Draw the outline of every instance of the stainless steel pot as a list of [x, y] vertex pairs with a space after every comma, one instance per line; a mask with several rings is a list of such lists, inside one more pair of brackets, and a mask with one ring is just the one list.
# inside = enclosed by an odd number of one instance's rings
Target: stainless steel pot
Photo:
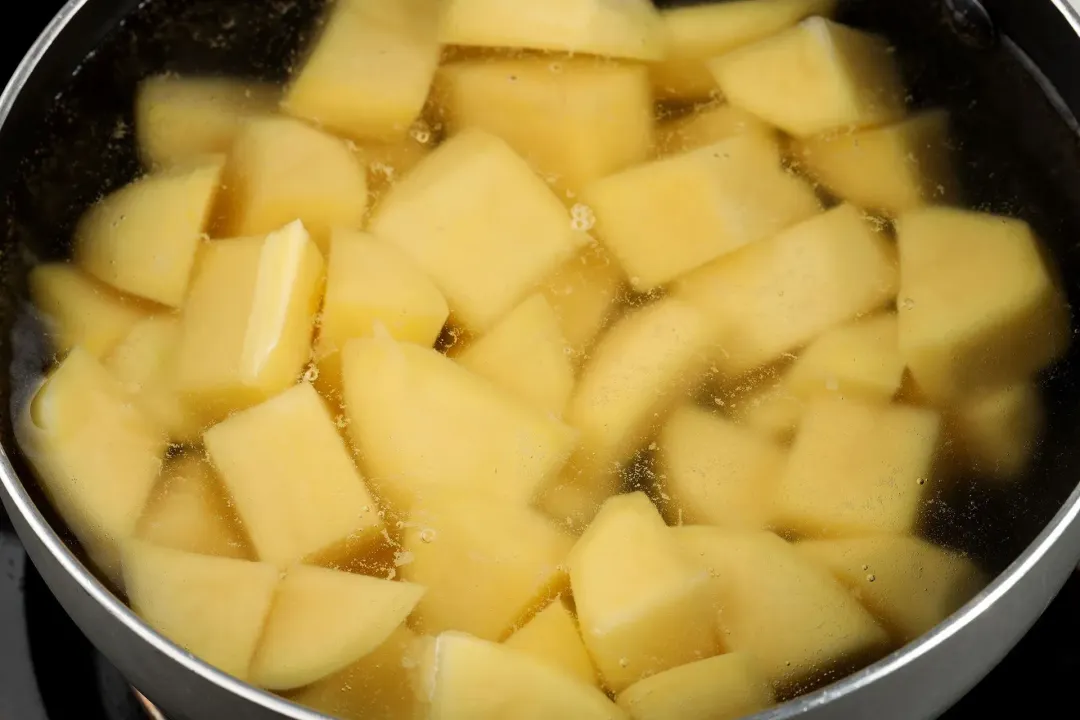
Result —
[[[0, 254], [4, 291], [0, 296], [0, 355], [13, 372], [0, 374], [0, 401], [16, 409], [25, 399], [25, 376], [37, 373], [34, 330], [20, 321], [26, 266], [35, 260], [60, 255], [79, 209], [103, 191], [131, 178], [138, 171], [129, 135], [132, 90], [140, 76], [164, 70], [239, 73], [280, 80], [318, 10], [319, 0], [280, 0], [270, 3], [224, 0], [71, 0], [43, 33], [0, 98], [0, 179], [6, 224]], [[967, 179], [977, 203], [1026, 217], [1048, 241], [1059, 262], [1071, 299], [1080, 298], [1080, 260], [1073, 242], [1080, 237], [1080, 157], [1075, 112], [1080, 107], [1080, 0], [985, 0], [985, 15], [977, 4], [963, 0], [849, 0], [842, 19], [888, 33], [900, 45], [917, 101], [952, 107]], [[799, 716], [814, 720], [865, 717], [905, 720], [938, 716], [985, 675], [1038, 618], [1080, 559], [1080, 351], [1047, 376], [1052, 428], [1031, 484], [1010, 491], [962, 484], [928, 521], [927, 532], [940, 541], [965, 547], [1000, 575], [990, 587], [933, 632], [861, 672], [761, 715], [771, 720]], [[148, 629], [87, 567], [64, 528], [41, 498], [15, 442], [10, 414], [0, 414], [0, 496], [33, 561], [58, 599], [92, 641], [144, 694], [175, 720], [296, 718], [310, 720], [320, 716], [217, 672]]]

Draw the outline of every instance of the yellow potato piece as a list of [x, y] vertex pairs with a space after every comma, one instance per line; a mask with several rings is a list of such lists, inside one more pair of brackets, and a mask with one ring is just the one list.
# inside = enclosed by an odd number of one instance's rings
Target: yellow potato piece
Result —
[[754, 666], [752, 659], [741, 653], [732, 653], [694, 662], [669, 670], [634, 684], [618, 695], [617, 703], [635, 720], [736, 720], [765, 709], [775, 703], [774, 692]]
[[582, 191], [582, 201], [595, 212], [597, 236], [620, 263], [635, 289], [646, 293], [714, 259], [772, 235], [821, 211], [820, 203], [809, 184], [783, 170], [777, 141], [760, 135], [746, 133], [685, 154], [648, 163], [592, 183]]
[[787, 459], [786, 452], [772, 440], [717, 415], [690, 404], [683, 406], [671, 416], [660, 435], [658, 445], [659, 488], [666, 500], [665, 514], [673, 524], [708, 524], [738, 530], [763, 530], [770, 521], [774, 489], [783, 471]]
[[577, 251], [583, 239], [573, 229], [568, 212], [550, 189], [505, 142], [481, 130], [470, 130], [453, 137], [423, 161], [384, 198], [370, 224], [371, 232], [403, 249], [427, 272], [444, 293], [455, 320], [466, 329], [478, 333], [488, 329]]
[[[748, 112], [726, 104], [716, 104], [695, 108], [688, 114], [660, 122], [656, 129], [656, 150], [658, 156], [675, 155], [712, 145], [735, 136], [754, 133], [774, 140], [776, 136], [775, 130]], [[719, 5], [702, 7], [723, 7]]]
[[442, 44], [453, 45], [513, 48], [560, 51], [641, 60], [658, 60], [664, 56], [665, 48], [662, 24], [650, 0], [524, 0], [510, 4], [502, 0], [447, 0], [443, 5], [439, 37]]
[[58, 354], [65, 354], [77, 346], [98, 359], [107, 355], [141, 319], [149, 316], [156, 308], [135, 298], [125, 296], [104, 285], [69, 263], [47, 263], [35, 267], [30, 271], [28, 281], [30, 296], [37, 310], [42, 314], [51, 343]]
[[166, 466], [138, 522], [135, 537], [155, 545], [191, 553], [243, 559], [254, 559], [254, 553], [225, 490], [213, 469], [204, 458], [186, 454]]
[[846, 131], [803, 139], [795, 143], [792, 152], [800, 164], [834, 194], [859, 206], [893, 215], [927, 204], [947, 204], [956, 198], [958, 188], [952, 165], [949, 143], [948, 113], [942, 109], [923, 112], [889, 126], [859, 131]]
[[714, 360], [723, 377], [737, 377], [782, 358], [830, 328], [884, 306], [896, 297], [899, 280], [894, 249], [855, 207], [846, 204], [802, 223], [772, 238], [753, 244], [682, 279], [675, 288], [676, 295], [704, 310], [719, 334], [720, 349]]
[[647, 496], [641, 492], [610, 498], [574, 547], [568, 561], [570, 580], [584, 640], [607, 688], [617, 693], [646, 677], [683, 664], [715, 655], [720, 649], [713, 632], [714, 614], [706, 570], [683, 557], [674, 538]]
[[299, 565], [290, 568], [278, 587], [250, 668], [251, 683], [274, 690], [286, 690], [305, 686], [347, 667], [380, 647], [406, 619], [425, 592], [424, 587], [311, 566]]
[[270, 608], [274, 592], [279, 582], [279, 570], [271, 564], [189, 553], [130, 540], [123, 548], [123, 569], [125, 585], [132, 608], [152, 628], [200, 659], [241, 680], [247, 680], [250, 663]]
[[839, 397], [823, 397], [807, 405], [787, 468], [777, 490], [776, 525], [800, 535], [814, 537], [837, 537], [878, 533], [904, 533], [913, 531], [928, 496], [932, 493], [934, 465], [941, 440], [942, 420], [936, 411]]
[[266, 234], [299, 219], [311, 233], [321, 250], [326, 251], [331, 230], [335, 228], [360, 228], [364, 221], [368, 200], [367, 173], [360, 160], [344, 141], [290, 118], [261, 118], [247, 123], [236, 139], [226, 166], [216, 228], [218, 237], [246, 237]]
[[979, 475], [1005, 480], [1019, 479], [1028, 468], [1045, 425], [1045, 412], [1039, 390], [1033, 383], [1027, 382], [981, 392], [966, 398], [947, 412], [947, 432], [958, 455], [965, 468]]
[[404, 533], [400, 572], [404, 579], [430, 589], [420, 602], [413, 618], [413, 628], [431, 635], [448, 630], [460, 630], [488, 640], [500, 641], [548, 600], [566, 588], [567, 579], [563, 564], [574, 540], [551, 523], [546, 517], [524, 506], [478, 495], [459, 496], [445, 492], [428, 494], [416, 504]]
[[797, 137], [805, 137], [841, 128], [872, 126], [897, 121], [903, 117], [905, 93], [894, 53], [883, 38], [838, 24], [823, 18], [810, 18], [796, 26], [759, 42], [724, 55], [710, 62], [710, 67], [726, 100]]
[[988, 583], [988, 578], [966, 557], [916, 538], [899, 535], [882, 535], [857, 539], [804, 541], [794, 546], [805, 558], [829, 570], [846, 586], [863, 605], [889, 628], [900, 642], [908, 642], [929, 631], [977, 594]]
[[78, 347], [71, 351], [38, 391], [19, 426], [21, 444], [53, 504], [100, 569], [115, 581], [119, 569], [118, 544], [134, 535], [139, 518], [157, 480], [167, 446], [166, 434], [134, 406], [120, 384], [86, 351]]
[[559, 471], [576, 445], [576, 432], [557, 420], [532, 410], [436, 351], [383, 338], [354, 340], [346, 346], [343, 356], [344, 397], [350, 435], [372, 485], [392, 510], [407, 511], [426, 491], [441, 488], [486, 492], [527, 503], [541, 484]]
[[423, 694], [429, 705], [426, 717], [432, 720], [550, 720], [554, 718], [572, 718], [576, 720], [629, 720], [628, 716], [613, 703], [598, 689], [572, 677], [542, 661], [500, 645], [455, 632], [447, 632], [435, 639], [419, 669]]
[[717, 94], [719, 89], [707, 65], [708, 60], [731, 51], [741, 46], [767, 38], [812, 15], [832, 15], [837, 0], [743, 0], [669, 9], [661, 12], [667, 41], [667, 58], [651, 68], [654, 91], [658, 99], [684, 101], [702, 100]]
[[457, 356], [457, 362], [538, 410], [559, 417], [563, 415], [574, 386], [575, 370], [555, 312], [542, 294], [535, 294], [526, 300], [484, 335]]
[[897, 224], [902, 279], [899, 304], [900, 349], [920, 389], [933, 401], [942, 402], [976, 391], [1023, 381], [1062, 356], [1069, 343], [1069, 311], [1042, 254], [1038, 239], [1024, 221], [946, 208], [927, 208], [902, 215]]
[[757, 670], [781, 693], [799, 692], [821, 679], [835, 677], [835, 672], [846, 670], [882, 655], [888, 646], [887, 634], [836, 579], [821, 567], [807, 561], [790, 545], [771, 533], [733, 534], [718, 528], [688, 526], [669, 530], [687, 557], [707, 570], [713, 579], [711, 587], [721, 633], [728, 651], [748, 654]]
[[442, 66], [439, 73], [439, 88], [436, 95], [451, 134], [469, 128], [479, 128], [503, 138], [547, 180], [570, 196], [589, 182], [645, 160], [653, 146], [653, 107], [646, 68], [639, 65], [619, 64], [597, 59], [540, 57], [515, 60], [474, 60]]
[[120, 290], [172, 307], [180, 307], [184, 301], [199, 244], [208, 226], [222, 174], [223, 160], [216, 158], [191, 166], [182, 166], [147, 176], [110, 195], [87, 211], [80, 220], [75, 235], [75, 260], [82, 268], [102, 281]]
[[543, 288], [544, 295], [559, 319], [563, 337], [568, 342], [574, 359], [579, 362], [584, 359], [596, 340], [613, 316], [624, 294], [624, 282], [621, 269], [598, 245], [587, 249], [580, 255], [569, 260], [547, 280]]
[[564, 671], [588, 684], [598, 685], [597, 672], [586, 649], [574, 618], [564, 603], [557, 599], [507, 639], [504, 643], [507, 647], [534, 657]]
[[435, 344], [449, 316], [446, 300], [425, 273], [401, 250], [372, 236], [349, 230], [336, 230], [332, 235], [328, 265], [326, 291], [322, 309], [319, 336], [314, 353], [319, 369], [318, 387], [329, 395], [338, 396], [341, 389], [341, 365], [340, 352], [348, 340], [361, 337], [373, 337], [376, 332], [385, 332], [396, 339], [430, 347]]
[[311, 385], [300, 384], [267, 402], [237, 414], [210, 429], [204, 436], [207, 452], [229, 492], [260, 559], [281, 566], [303, 561], [332, 563], [369, 544], [383, 529], [378, 508], [359, 474], [326, 406]]
[[188, 396], [209, 422], [225, 417], [228, 413], [260, 403], [295, 384], [310, 357], [316, 312], [321, 301], [325, 264], [318, 250], [298, 221], [267, 237], [216, 241], [205, 245], [182, 316], [182, 329], [175, 366], [177, 388]]
[[776, 381], [760, 387], [733, 400], [724, 400], [727, 413], [736, 424], [742, 425], [777, 441], [785, 442], [790, 439], [797, 427], [803, 413], [804, 401], [790, 391], [782, 381]]
[[158, 75], [143, 80], [138, 87], [135, 104], [135, 128], [137, 141], [144, 164], [152, 168], [173, 166], [194, 161], [203, 156], [227, 153], [244, 122], [251, 118], [274, 113], [279, 102], [280, 90], [268, 84], [213, 77], [186, 77], [171, 75]]
[[403, 138], [424, 106], [439, 58], [437, 36], [438, 0], [341, 0], [334, 5], [321, 36], [287, 91], [283, 104], [284, 111], [337, 133], [356, 139], [394, 140]]

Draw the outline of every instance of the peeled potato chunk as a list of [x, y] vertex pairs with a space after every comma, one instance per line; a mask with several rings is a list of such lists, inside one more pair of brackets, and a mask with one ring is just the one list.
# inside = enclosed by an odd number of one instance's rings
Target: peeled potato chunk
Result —
[[223, 486], [210, 464], [203, 458], [192, 455], [186, 455], [166, 466], [138, 522], [135, 536], [152, 544], [191, 553], [243, 559], [254, 559], [253, 551]]
[[828, 571], [804, 559], [792, 546], [772, 533], [733, 534], [718, 528], [688, 526], [668, 530], [688, 559], [707, 570], [713, 579], [710, 587], [722, 636], [728, 651], [748, 654], [756, 669], [780, 692], [800, 691], [818, 680], [883, 654], [888, 646], [888, 635]]
[[267, 84], [212, 77], [180, 77], [173, 75], [158, 75], [143, 80], [139, 86], [135, 103], [135, 130], [140, 153], [145, 165], [153, 168], [173, 166], [194, 161], [203, 156], [227, 153], [240, 129], [248, 119], [275, 112], [281, 91]]
[[659, 60], [665, 55], [665, 41], [659, 15], [649, 0], [522, 0], [512, 3], [501, 0], [448, 0], [443, 5], [439, 37], [442, 44], [559, 51], [640, 60]]
[[721, 349], [714, 360], [723, 377], [736, 377], [782, 358], [828, 329], [886, 305], [896, 297], [899, 280], [894, 250], [854, 205], [843, 205], [795, 226], [770, 239], [755, 243], [684, 278], [676, 285], [676, 295], [702, 309], [719, 332]]
[[136, 299], [121, 294], [94, 279], [73, 265], [66, 263], [49, 263], [36, 266], [30, 271], [28, 281], [30, 296], [37, 310], [43, 315], [48, 335], [57, 353], [64, 354], [77, 346], [96, 358], [103, 358], [119, 343], [138, 322], [153, 313], [153, 306]]
[[71, 351], [38, 391], [19, 429], [25, 442], [21, 443], [54, 505], [95, 562], [112, 579], [116, 579], [119, 569], [118, 544], [134, 535], [139, 518], [157, 480], [167, 445], [165, 433], [131, 403], [123, 387], [86, 351], [78, 347]]
[[325, 262], [301, 223], [296, 222], [266, 237], [215, 241], [205, 245], [182, 316], [182, 328], [175, 368], [177, 388], [193, 401], [210, 422], [268, 399], [294, 384], [310, 357], [315, 316], [321, 301]]
[[744, 0], [668, 9], [661, 13], [667, 40], [666, 59], [652, 67], [652, 82], [657, 99], [687, 101], [707, 99], [720, 91], [709, 69], [707, 61], [744, 45], [761, 40], [777, 33], [812, 15], [832, 15], [837, 0]]
[[267, 402], [233, 416], [207, 431], [204, 437], [207, 452], [229, 492], [260, 559], [282, 567], [300, 561], [331, 562], [369, 543], [383, 528], [375, 502], [359, 474], [326, 406], [311, 385], [300, 384]]
[[683, 406], [671, 416], [660, 435], [658, 445], [659, 488], [670, 504], [665, 508], [668, 519], [677, 524], [708, 524], [738, 530], [763, 530], [769, 523], [775, 486], [783, 472], [787, 457], [783, 449], [771, 440], [717, 415], [688, 404]]
[[80, 266], [102, 281], [120, 290], [172, 307], [179, 307], [184, 301], [198, 248], [209, 223], [222, 174], [223, 162], [222, 158], [214, 158], [191, 166], [181, 166], [147, 176], [110, 195], [94, 206], [80, 219], [75, 235], [75, 259]]
[[380, 647], [404, 621], [426, 591], [423, 587], [311, 566], [299, 565], [290, 568], [278, 588], [251, 665], [250, 678], [254, 684], [273, 690], [284, 690], [302, 687], [343, 669]]
[[534, 410], [433, 350], [382, 338], [353, 340], [346, 346], [343, 356], [344, 396], [350, 434], [372, 486], [394, 511], [405, 512], [428, 491], [444, 487], [464, 492], [483, 492], [527, 503], [542, 483], [559, 471], [576, 445], [576, 432], [557, 420]]
[[765, 40], [721, 56], [709, 64], [726, 100], [797, 137], [805, 137], [843, 128], [872, 126], [897, 121], [903, 117], [905, 92], [894, 54], [883, 38], [844, 26], [816, 16]]
[[123, 548], [124, 583], [132, 608], [152, 628], [197, 657], [240, 680], [249, 680], [249, 667], [279, 581], [279, 569], [272, 564], [194, 554], [137, 541], [128, 541]]
[[542, 294], [532, 296], [505, 317], [485, 335], [465, 349], [456, 359], [462, 366], [490, 380], [493, 384], [518, 397], [538, 411], [561, 417], [567, 405], [574, 385], [575, 373], [568, 346], [563, 338], [558, 317]]
[[806, 537], [838, 537], [876, 533], [908, 533], [914, 530], [925, 502], [933, 487], [932, 478], [942, 430], [941, 416], [935, 411], [840, 397], [823, 397], [811, 403], [805, 411], [787, 468], [777, 490], [776, 525]]
[[500, 138], [479, 130], [467, 130], [450, 139], [424, 160], [384, 198], [371, 221], [370, 231], [406, 251], [428, 274], [445, 295], [455, 320], [467, 330], [483, 333], [576, 252], [583, 240], [574, 231], [567, 211], [543, 180]]
[[286, 93], [283, 105], [285, 111], [335, 132], [356, 139], [396, 140], [404, 137], [410, 125], [421, 113], [438, 63], [439, 45], [437, 40], [438, 0], [341, 0], [334, 5], [320, 38]]
[[902, 280], [899, 307], [900, 349], [920, 389], [933, 401], [942, 402], [981, 389], [998, 387], [1027, 379], [1062, 355], [1069, 342], [1069, 312], [1040, 251], [1038, 239], [1024, 221], [948, 208], [926, 208], [901, 215], [897, 225]]
[[564, 671], [588, 684], [598, 685], [597, 672], [585, 647], [575, 619], [562, 601], [557, 599], [507, 639], [504, 644], [508, 647], [536, 658]]
[[451, 134], [467, 128], [480, 128], [504, 139], [558, 189], [575, 192], [589, 182], [647, 159], [653, 144], [653, 107], [646, 68], [589, 58], [555, 59], [539, 57], [516, 60], [476, 60], [450, 64], [440, 68], [438, 97]]
[[321, 250], [326, 251], [331, 230], [335, 228], [361, 228], [368, 203], [367, 174], [360, 160], [344, 141], [290, 118], [276, 117], [253, 120], [247, 124], [236, 139], [226, 167], [217, 228], [217, 237], [246, 237], [266, 234], [299, 219], [311, 233]]
[[792, 152], [803, 167], [833, 193], [844, 199], [862, 207], [894, 215], [931, 203], [946, 204], [956, 196], [957, 182], [953, 173], [949, 145], [948, 112], [941, 110], [933, 110], [914, 115], [893, 125], [859, 131], [844, 131], [803, 139], [795, 143]]
[[829, 570], [846, 586], [863, 605], [889, 628], [900, 642], [911, 641], [933, 628], [977, 594], [987, 584], [987, 577], [966, 557], [913, 537], [898, 535], [881, 535], [856, 539], [804, 541], [794, 546], [803, 556]]
[[637, 682], [619, 694], [616, 702], [636, 720], [737, 720], [767, 708], [776, 703], [772, 689], [754, 666], [753, 662], [746, 654], [730, 653], [683, 665]]
[[1026, 382], [977, 393], [964, 399], [947, 413], [947, 431], [961, 460], [966, 468], [980, 475], [1005, 480], [1018, 479], [1028, 468], [1044, 426], [1045, 414], [1039, 390], [1032, 382]]
[[341, 351], [349, 339], [374, 336], [376, 332], [385, 332], [396, 339], [429, 347], [435, 344], [449, 316], [446, 300], [428, 276], [401, 250], [372, 236], [349, 230], [336, 230], [332, 235], [328, 265], [325, 297], [322, 309], [319, 336], [314, 353], [319, 369], [319, 388], [331, 395], [339, 395], [341, 386]]
[[734, 399], [724, 400], [727, 413], [735, 423], [778, 441], [784, 442], [790, 439], [797, 427], [804, 409], [804, 400], [793, 393], [781, 379], [765, 384]]
[[685, 154], [648, 163], [590, 184], [582, 192], [582, 201], [595, 211], [597, 236], [620, 263], [634, 288], [645, 293], [736, 249], [768, 237], [821, 211], [820, 204], [809, 184], [783, 170], [777, 141], [760, 135], [745, 134]]
[[[754, 133], [775, 140], [775, 130], [748, 112], [727, 104], [717, 104], [711, 107], [696, 108], [688, 114], [660, 122], [656, 129], [656, 149], [659, 156], [674, 155], [709, 146], [738, 135]], [[718, 5], [706, 7], [722, 7]]]
[[717, 639], [709, 630], [714, 624], [714, 612], [709, 591], [707, 572], [683, 556], [674, 538], [648, 497], [641, 492], [610, 498], [574, 547], [568, 559], [570, 579], [584, 641], [601, 674], [605, 686], [616, 693], [649, 676], [683, 664], [715, 655], [719, 650]]
[[613, 315], [623, 294], [623, 276], [620, 268], [600, 246], [587, 248], [582, 254], [569, 260], [547, 280], [543, 288], [544, 294], [559, 320], [563, 336], [569, 345], [574, 359], [579, 362], [583, 359]]

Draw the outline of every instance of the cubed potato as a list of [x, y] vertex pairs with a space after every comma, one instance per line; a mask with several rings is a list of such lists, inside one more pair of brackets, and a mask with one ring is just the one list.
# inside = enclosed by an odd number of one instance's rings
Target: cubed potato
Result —
[[709, 64], [723, 94], [731, 104], [744, 109], [796, 137], [805, 137], [837, 129], [878, 125], [900, 120], [904, 116], [905, 91], [894, 53], [883, 38], [820, 18], [810, 18], [796, 26], [759, 42], [721, 56]]
[[575, 372], [569, 347], [563, 337], [558, 318], [543, 294], [532, 295], [475, 342], [465, 348], [456, 359], [464, 367], [489, 380], [495, 385], [542, 412], [562, 417], [574, 386]]
[[602, 503], [619, 489], [619, 471], [659, 428], [670, 409], [698, 386], [706, 372], [710, 337], [702, 316], [693, 308], [677, 300], [667, 299], [624, 316], [601, 340], [584, 369], [573, 394], [567, 413], [567, 421], [581, 433], [580, 447], [562, 474], [548, 483], [540, 497], [540, 506], [557, 520], [581, 528], [593, 518]]
[[707, 571], [682, 555], [674, 537], [647, 496], [641, 492], [610, 498], [574, 547], [568, 559], [569, 574], [583, 638], [607, 688], [618, 693], [642, 679], [680, 665], [713, 656], [719, 652], [718, 640], [712, 631], [715, 622]]
[[755, 667], [753, 661], [744, 653], [729, 653], [674, 668], [636, 683], [619, 694], [616, 702], [636, 720], [737, 720], [765, 709], [776, 703], [772, 689]]
[[661, 13], [667, 40], [667, 58], [652, 67], [652, 81], [656, 98], [664, 100], [687, 101], [702, 100], [719, 93], [719, 88], [709, 69], [707, 61], [737, 48], [769, 37], [812, 15], [832, 15], [837, 0], [744, 0], [667, 9]]
[[138, 321], [126, 336], [105, 359], [105, 367], [117, 378], [148, 416], [152, 417], [167, 433], [171, 442], [185, 444], [197, 442], [205, 428], [203, 417], [178, 389], [176, 379], [176, 353], [180, 342], [182, 329], [180, 318], [174, 315], [154, 315]]
[[345, 347], [343, 358], [344, 397], [351, 437], [374, 488], [393, 511], [407, 512], [417, 497], [437, 488], [451, 488], [464, 492], [485, 492], [527, 503], [543, 482], [557, 473], [576, 446], [577, 433], [557, 420], [531, 409], [436, 351], [383, 338], [354, 340]]
[[666, 52], [663, 30], [659, 15], [649, 0], [625, 0], [614, 3], [604, 0], [530, 0], [509, 4], [502, 0], [448, 0], [443, 5], [439, 37], [442, 43], [450, 45], [547, 50], [641, 60], [660, 60]]
[[1030, 227], [1023, 221], [947, 208], [928, 208], [904, 214], [897, 223], [902, 281], [899, 306], [900, 349], [919, 387], [931, 399], [939, 403], [980, 389], [993, 388], [1024, 380], [1062, 356], [1069, 343], [1069, 312]]
[[251, 664], [250, 677], [252, 683], [273, 690], [287, 690], [305, 686], [346, 668], [380, 647], [406, 619], [426, 591], [423, 587], [313, 566], [297, 565], [290, 568], [278, 587]]
[[536, 610], [566, 588], [567, 578], [563, 564], [573, 544], [572, 538], [553, 525], [546, 517], [524, 506], [478, 495], [462, 495], [444, 492], [426, 494], [411, 513], [402, 541], [404, 561], [399, 559], [403, 579], [429, 588], [413, 616], [413, 627], [421, 633], [436, 634], [448, 630], [459, 630], [486, 639], [500, 642]]
[[595, 212], [597, 236], [620, 263], [636, 290], [648, 292], [714, 259], [772, 235], [821, 211], [820, 203], [809, 184], [783, 170], [777, 141], [760, 135], [745, 134], [685, 154], [648, 163], [592, 183], [582, 191], [582, 201]]
[[425, 159], [384, 198], [370, 224], [371, 232], [408, 252], [444, 292], [455, 320], [466, 329], [478, 333], [488, 329], [578, 250], [584, 240], [573, 229], [568, 212], [551, 190], [504, 141], [479, 129], [459, 133]]
[[714, 361], [723, 377], [736, 377], [783, 358], [828, 329], [885, 306], [896, 297], [899, 279], [894, 248], [854, 206], [844, 205], [802, 223], [770, 239], [753, 244], [684, 278], [676, 285], [676, 295], [702, 309], [721, 334], [720, 349]]
[[110, 195], [89, 209], [80, 220], [75, 233], [75, 258], [78, 265], [102, 281], [119, 290], [172, 307], [180, 307], [185, 299], [197, 251], [209, 223], [222, 174], [223, 159], [216, 158], [191, 166], [182, 166], [146, 176]]
[[781, 379], [775, 379], [736, 397], [727, 399], [721, 398], [726, 413], [735, 423], [783, 443], [790, 440], [798, 425], [804, 409], [804, 400], [791, 392]]
[[804, 139], [795, 143], [792, 152], [800, 164], [832, 193], [859, 206], [893, 215], [931, 203], [948, 204], [958, 196], [958, 182], [953, 172], [949, 140], [949, 114], [943, 110], [932, 110], [916, 114], [893, 125], [860, 131], [844, 131]]
[[440, 49], [437, 38], [439, 0], [340, 0], [333, 7], [320, 37], [287, 91], [283, 104], [284, 111], [337, 133], [356, 139], [397, 140], [404, 138], [411, 124], [422, 112], [438, 62]]
[[169, 167], [194, 161], [203, 156], [227, 153], [244, 122], [254, 117], [271, 114], [276, 110], [280, 97], [280, 90], [268, 84], [215, 77], [184, 77], [166, 74], [147, 78], [139, 84], [135, 104], [135, 131], [141, 157], [145, 165], [152, 168]]
[[543, 288], [544, 294], [560, 321], [563, 336], [571, 349], [573, 358], [578, 362], [584, 359], [587, 353], [613, 316], [624, 295], [624, 283], [622, 271], [601, 247], [594, 246], [568, 261], [549, 278]]
[[300, 561], [332, 563], [369, 544], [383, 529], [379, 510], [360, 475], [327, 407], [309, 384], [300, 384], [260, 405], [237, 414], [208, 430], [204, 436], [207, 452], [229, 492], [260, 559], [282, 567]]
[[501, 137], [557, 188], [571, 195], [587, 183], [645, 160], [653, 147], [653, 104], [647, 72], [644, 66], [621, 64], [593, 58], [535, 58], [496, 60], [481, 59], [445, 65], [439, 70], [438, 103], [451, 133], [476, 127]]
[[255, 559], [254, 552], [223, 486], [210, 464], [203, 458], [193, 455], [185, 455], [166, 466], [138, 522], [135, 534], [137, 538], [158, 546], [171, 548], [185, 552], [241, 559]]
[[[675, 155], [712, 145], [738, 135], [754, 133], [773, 139], [777, 136], [775, 130], [748, 112], [727, 104], [712, 104], [695, 108], [687, 114], [660, 122], [656, 129], [656, 151], [659, 156]], [[701, 7], [723, 7], [717, 5]]]
[[776, 525], [799, 535], [813, 537], [838, 537], [877, 533], [907, 533], [913, 531], [933, 487], [934, 466], [941, 439], [942, 421], [935, 411], [840, 397], [823, 397], [807, 405], [788, 464], [777, 489]]
[[123, 550], [124, 582], [132, 608], [148, 625], [184, 649], [217, 668], [241, 680], [249, 679], [249, 667], [279, 581], [279, 569], [272, 564], [189, 553], [133, 540], [125, 543]]
[[376, 332], [385, 332], [395, 339], [429, 347], [434, 345], [449, 317], [449, 310], [445, 298], [426, 274], [401, 249], [358, 231], [334, 230], [331, 241], [325, 295], [314, 356], [319, 368], [318, 387], [330, 396], [339, 396], [341, 388], [341, 363], [340, 352], [349, 339], [374, 336]]
[[713, 579], [710, 585], [720, 630], [728, 651], [748, 654], [757, 670], [782, 694], [795, 692], [882, 655], [888, 648], [888, 635], [827, 570], [805, 560], [792, 546], [772, 533], [732, 534], [719, 528], [689, 526], [670, 530], [685, 556], [706, 569]]
[[886, 313], [837, 327], [819, 336], [804, 350], [784, 377], [784, 382], [791, 393], [806, 399], [827, 393], [890, 401], [900, 389], [905, 367], [898, 345], [898, 326], [896, 313]]
[[301, 223], [295, 222], [268, 237], [215, 241], [204, 246], [184, 311], [175, 369], [177, 388], [191, 399], [209, 423], [225, 417], [228, 413], [257, 404], [294, 385], [310, 358], [315, 319], [322, 297], [325, 262]]
[[947, 433], [952, 441], [952, 447], [964, 468], [981, 476], [1007, 480], [1019, 479], [1028, 468], [1036, 449], [1046, 421], [1044, 409], [1039, 389], [1029, 381], [978, 393], [966, 398], [947, 412]]
[[161, 469], [167, 445], [166, 433], [132, 404], [126, 392], [101, 364], [82, 348], [76, 346], [46, 380], [30, 404], [27, 415], [19, 420], [21, 447], [36, 470], [48, 497], [99, 568], [114, 581], [119, 573], [118, 544], [132, 536]]
[[139, 321], [155, 312], [154, 306], [132, 297], [126, 296], [99, 282], [69, 263], [47, 263], [35, 267], [30, 271], [28, 281], [31, 300], [42, 316], [52, 345], [58, 354], [65, 354], [77, 346], [89, 354], [100, 359], [113, 350]]
[[708, 524], [738, 530], [757, 530], [766, 528], [771, 518], [774, 489], [784, 469], [787, 453], [772, 440], [718, 415], [687, 403], [673, 414], [660, 434], [658, 445], [659, 488], [666, 500], [665, 515], [672, 524]]
[[524, 653], [562, 670], [588, 684], [598, 685], [597, 673], [582, 639], [576, 621], [564, 602], [557, 599], [507, 639], [504, 645], [519, 652]]
[[302, 220], [325, 255], [332, 228], [360, 228], [364, 221], [368, 200], [367, 173], [359, 158], [345, 142], [294, 119], [278, 117], [253, 120], [246, 124], [236, 139], [226, 167], [216, 226], [216, 237], [243, 237], [264, 235], [298, 219]]
[[967, 557], [916, 538], [898, 535], [882, 535], [855, 539], [804, 541], [794, 546], [805, 558], [828, 569], [846, 586], [863, 605], [889, 628], [900, 642], [908, 642], [927, 632], [962, 606], [986, 585], [988, 578]]

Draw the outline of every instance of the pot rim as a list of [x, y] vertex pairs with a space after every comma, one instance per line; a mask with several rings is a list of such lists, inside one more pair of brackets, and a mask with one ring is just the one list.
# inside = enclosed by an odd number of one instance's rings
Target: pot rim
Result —
[[[232, 677], [192, 655], [151, 628], [105, 586], [79, 560], [42, 515], [18, 476], [8, 456], [7, 448], [0, 444], [0, 489], [31, 530], [57, 563], [76, 580], [81, 589], [131, 632], [159, 652], [193, 673], [255, 704], [292, 720], [321, 720], [325, 716]], [[753, 717], [771, 720], [786, 720], [855, 692], [916, 661], [964, 630], [1015, 588], [1035, 568], [1054, 545], [1070, 528], [1080, 523], [1080, 488], [1079, 484], [1048, 524], [1024, 552], [971, 601], [928, 633], [873, 664], [820, 689], [789, 701]], [[0, 96], [0, 134], [4, 128], [14, 104], [27, 82], [60, 34], [90, 0], [68, 0], [28, 51]], [[1080, 38], [1080, 0], [1050, 0], [1074, 31]]]

